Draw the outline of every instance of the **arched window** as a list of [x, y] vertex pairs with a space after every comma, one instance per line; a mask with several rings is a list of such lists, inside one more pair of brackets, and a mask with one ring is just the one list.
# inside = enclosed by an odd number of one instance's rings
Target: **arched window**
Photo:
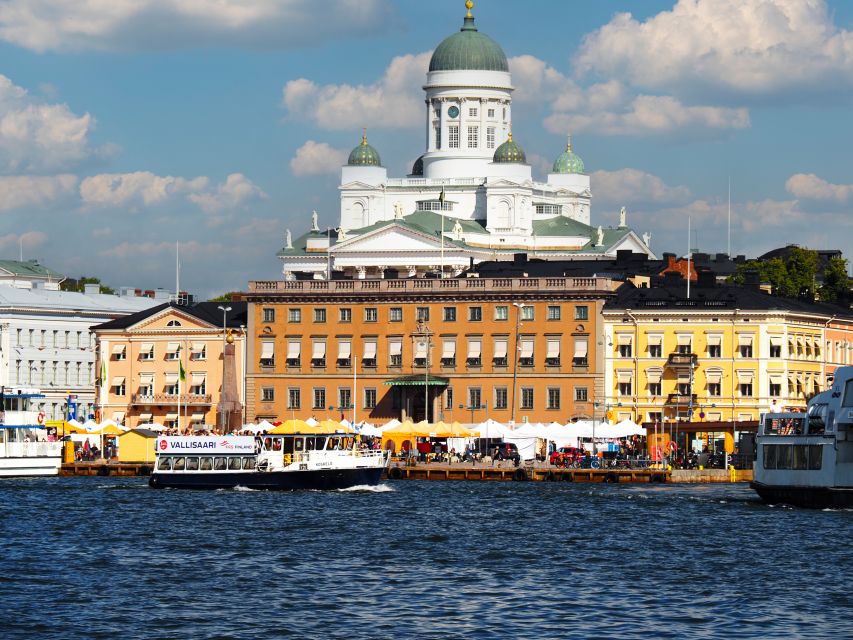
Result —
[[176, 327], [181, 326], [181, 322], [177, 320], [172, 320], [167, 323], [167, 327]]

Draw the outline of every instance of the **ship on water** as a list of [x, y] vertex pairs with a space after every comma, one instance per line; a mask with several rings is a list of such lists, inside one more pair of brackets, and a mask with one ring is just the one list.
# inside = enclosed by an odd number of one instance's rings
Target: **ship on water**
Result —
[[33, 408], [34, 401], [45, 397], [38, 388], [4, 388], [0, 394], [0, 473], [0, 477], [42, 476], [57, 475], [61, 465], [62, 443], [52, 439], [45, 426], [45, 413]]

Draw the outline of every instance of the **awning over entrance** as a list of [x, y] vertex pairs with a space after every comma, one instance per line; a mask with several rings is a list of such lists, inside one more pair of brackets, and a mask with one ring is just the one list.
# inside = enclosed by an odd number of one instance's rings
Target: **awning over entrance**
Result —
[[390, 386], [446, 386], [450, 383], [447, 378], [428, 375], [416, 375], [401, 376], [390, 380], [386, 380], [383, 384]]

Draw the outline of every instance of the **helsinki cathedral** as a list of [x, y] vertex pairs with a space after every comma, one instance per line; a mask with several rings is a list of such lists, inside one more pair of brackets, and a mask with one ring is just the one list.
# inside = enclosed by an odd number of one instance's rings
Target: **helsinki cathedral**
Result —
[[641, 238], [627, 226], [623, 207], [617, 227], [592, 226], [590, 178], [580, 157], [572, 149], [571, 140], [556, 158], [545, 182], [534, 181], [518, 132], [512, 130], [512, 84], [506, 55], [499, 44], [476, 28], [469, 1], [461, 29], [443, 40], [435, 49], [426, 75], [424, 117], [425, 150], [405, 177], [390, 178], [379, 153], [364, 135], [342, 168], [340, 190], [340, 221], [334, 229], [321, 229], [314, 211], [309, 232], [294, 239], [288, 229], [285, 247], [278, 253], [286, 280], [299, 273], [322, 279], [336, 272], [352, 278], [455, 276], [472, 263], [488, 260], [512, 260], [513, 253], [527, 253], [529, 257], [553, 260], [611, 258], [621, 249], [653, 256], [647, 235]]

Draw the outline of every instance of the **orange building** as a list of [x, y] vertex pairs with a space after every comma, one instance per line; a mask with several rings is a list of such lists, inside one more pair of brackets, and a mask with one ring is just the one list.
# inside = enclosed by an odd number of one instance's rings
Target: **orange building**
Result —
[[503, 422], [548, 422], [593, 417], [593, 400], [602, 383], [598, 340], [601, 305], [611, 294], [614, 282], [604, 277], [545, 277], [483, 278], [472, 277], [451, 279], [252, 281], [247, 292], [249, 328], [247, 399], [248, 419], [327, 418], [382, 422], [393, 418], [477, 422], [490, 418]]
[[[165, 304], [94, 327], [98, 373], [96, 384], [96, 404], [103, 418], [109, 418], [132, 428], [151, 422], [184, 429], [192, 425], [220, 425], [225, 408], [226, 421], [231, 427], [243, 421], [242, 406], [245, 352], [246, 303], [205, 303], [191, 305]], [[226, 386], [236, 398], [227, 398], [227, 407], [222, 406], [222, 381], [226, 371]], [[240, 403], [239, 416], [236, 409], [235, 403]]]

